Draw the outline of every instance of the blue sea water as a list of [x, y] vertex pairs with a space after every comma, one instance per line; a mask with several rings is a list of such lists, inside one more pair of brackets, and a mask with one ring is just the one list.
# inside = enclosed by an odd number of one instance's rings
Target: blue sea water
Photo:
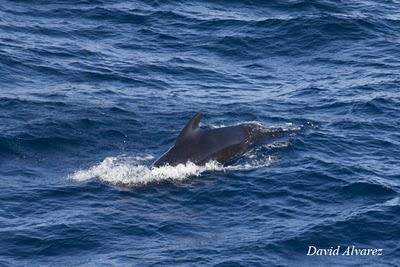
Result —
[[[392, 0], [349, 1], [307, 0], [280, 1], [218, 0], [160, 1], [94, 0], [52, 1], [0, 0], [0, 266], [362, 266], [400, 266], [400, 2]], [[296, 129], [296, 133], [257, 147], [232, 166], [224, 167], [212, 162], [205, 166], [188, 165], [151, 169], [150, 163], [172, 145], [181, 128], [196, 111], [204, 112], [202, 127], [219, 127], [253, 120], [268, 126]], [[347, 247], [383, 249], [383, 256], [307, 256], [308, 247], [330, 248]]]

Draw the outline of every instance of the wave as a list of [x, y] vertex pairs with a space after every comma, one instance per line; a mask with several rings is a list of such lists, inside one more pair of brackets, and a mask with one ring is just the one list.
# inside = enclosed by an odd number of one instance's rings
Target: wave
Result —
[[206, 172], [245, 171], [262, 167], [269, 166], [273, 160], [273, 156], [268, 156], [261, 159], [250, 153], [246, 155], [247, 161], [242, 161], [237, 164], [229, 166], [224, 166], [215, 161], [210, 161], [205, 164], [200, 166], [190, 162], [173, 166], [152, 167], [145, 164], [145, 163], [155, 158], [151, 155], [124, 156], [114, 157], [107, 157], [100, 163], [87, 169], [78, 170], [69, 176], [70, 179], [77, 182], [83, 182], [95, 179], [108, 184], [122, 186], [128, 186], [144, 185], [149, 183], [160, 182], [170, 180], [182, 181], [191, 177], [197, 177]]

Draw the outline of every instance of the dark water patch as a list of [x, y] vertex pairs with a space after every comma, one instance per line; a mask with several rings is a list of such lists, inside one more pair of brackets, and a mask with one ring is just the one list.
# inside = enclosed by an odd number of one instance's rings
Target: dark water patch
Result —
[[11, 144], [7, 138], [0, 138], [0, 153], [4, 155], [5, 156], [10, 156], [18, 154], [16, 150], [13, 147], [12, 142]]
[[[101, 247], [101, 242], [96, 236], [88, 234], [86, 229], [87, 225], [83, 223], [70, 224], [60, 223], [59, 224], [55, 224], [49, 227], [39, 227], [32, 231], [21, 231], [18, 233], [9, 234], [4, 240], [3, 251], [5, 255], [11, 255], [18, 254], [20, 259], [29, 258], [46, 255], [49, 256], [54, 256], [73, 253], [78, 251], [82, 251], [83, 247]], [[54, 235], [48, 233], [54, 233]]]
[[355, 114], [363, 113], [367, 115], [379, 115], [384, 114], [391, 111], [398, 111], [397, 107], [399, 102], [393, 99], [385, 98], [379, 97], [381, 98], [375, 98], [371, 100], [365, 102], [359, 103], [355, 103], [352, 108], [351, 112]]
[[371, 198], [382, 197], [384, 196], [389, 197], [395, 195], [396, 195], [396, 191], [386, 186], [378, 184], [365, 183], [361, 182], [354, 182], [356, 183], [351, 183], [348, 185], [344, 186], [341, 190], [345, 195], [352, 197], [373, 197]]
[[16, 140], [10, 142], [13, 142], [19, 146], [25, 147], [27, 149], [32, 149], [37, 151], [44, 150], [50, 151], [52, 150], [56, 151], [61, 149], [66, 146], [75, 145], [79, 145], [80, 141], [76, 139], [69, 139], [62, 137], [53, 136], [51, 137], [31, 137], [33, 138], [20, 137], [16, 138]]
[[137, 24], [141, 25], [146, 23], [151, 17], [150, 14], [143, 15], [135, 14], [137, 12], [131, 12], [123, 10], [105, 8], [101, 7], [97, 7], [86, 10], [85, 13], [78, 9], [77, 11], [82, 13], [83, 17], [90, 20], [108, 21], [113, 22], [122, 23]]

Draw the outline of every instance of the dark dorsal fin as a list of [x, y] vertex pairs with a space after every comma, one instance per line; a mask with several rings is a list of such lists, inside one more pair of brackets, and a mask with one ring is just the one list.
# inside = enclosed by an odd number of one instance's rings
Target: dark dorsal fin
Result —
[[198, 112], [190, 119], [190, 120], [182, 130], [176, 140], [176, 144], [182, 143], [186, 138], [190, 137], [193, 131], [199, 127], [199, 124], [202, 117], [202, 113]]

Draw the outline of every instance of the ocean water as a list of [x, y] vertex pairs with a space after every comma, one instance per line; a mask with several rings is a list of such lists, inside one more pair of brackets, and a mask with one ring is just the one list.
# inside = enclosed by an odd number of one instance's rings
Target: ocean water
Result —
[[[0, 0], [0, 266], [400, 266], [400, 2], [392, 0], [349, 1], [307, 0], [280, 1], [214, 0], [165, 1], [89, 0], [57, 1]], [[190, 163], [176, 167], [150, 168], [151, 163], [174, 143], [175, 138], [188, 119], [197, 111], [203, 112], [202, 127], [218, 127], [249, 121], [296, 131], [280, 139], [255, 147], [231, 166], [224, 167], [213, 161], [201, 167]], [[309, 246], [324, 248], [353, 247], [382, 249], [383, 256], [306, 256]]]

